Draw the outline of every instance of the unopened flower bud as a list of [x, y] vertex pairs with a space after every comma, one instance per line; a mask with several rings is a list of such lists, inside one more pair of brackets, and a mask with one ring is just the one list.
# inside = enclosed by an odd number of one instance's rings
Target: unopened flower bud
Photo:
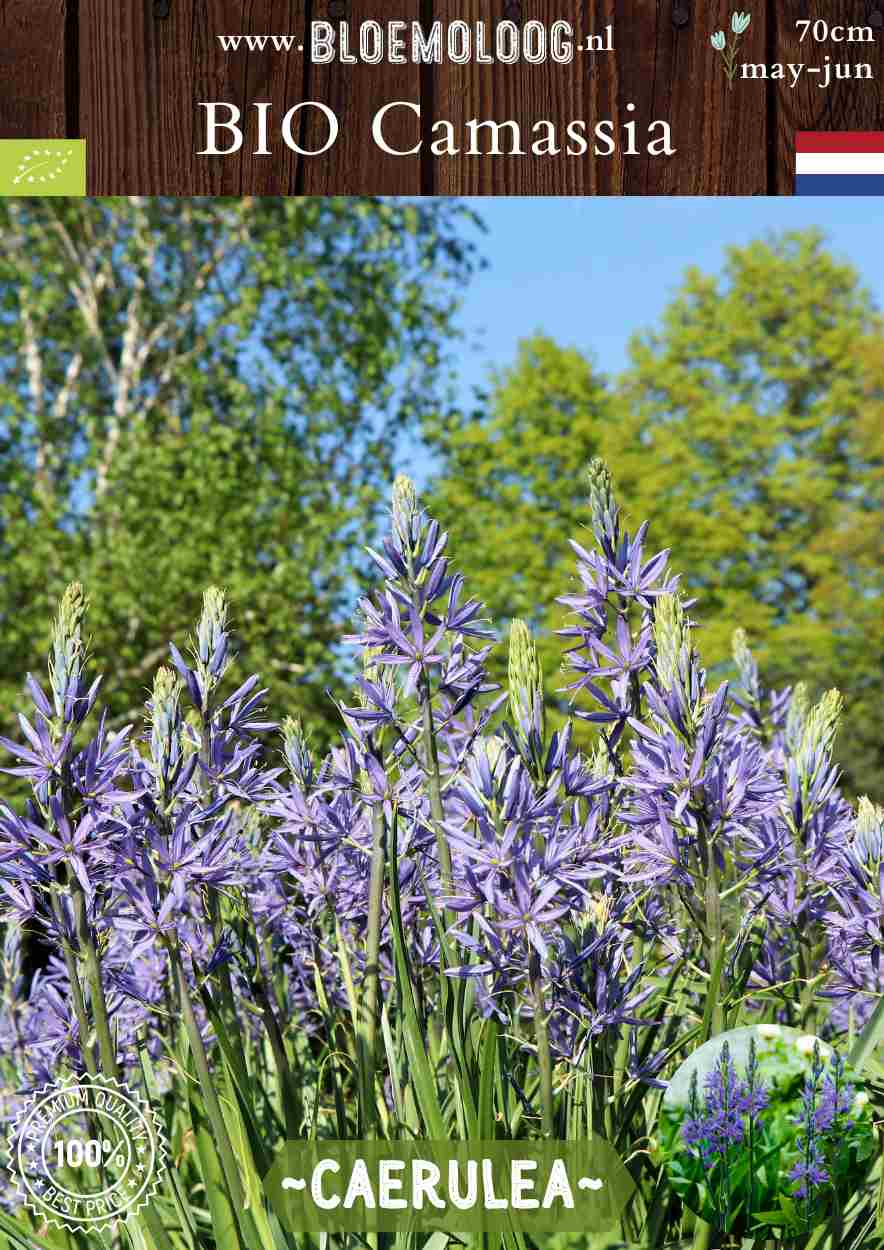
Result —
[[589, 758], [589, 771], [592, 776], [600, 780], [607, 778], [614, 773], [609, 750], [604, 741], [599, 738], [596, 743], [591, 756]]
[[784, 732], [786, 743], [790, 750], [798, 751], [809, 709], [809, 700], [805, 683], [799, 681], [793, 689], [787, 712]]
[[63, 718], [70, 695], [76, 691], [86, 660], [86, 649], [82, 634], [82, 625], [89, 605], [81, 583], [75, 582], [66, 587], [52, 631], [49, 670], [50, 683], [56, 715]]
[[174, 672], [165, 666], [160, 668], [155, 676], [151, 700], [148, 705], [149, 720], [151, 728], [151, 754], [157, 779], [163, 783], [182, 754], [182, 721], [180, 707], [181, 682]]
[[211, 586], [204, 591], [202, 612], [197, 629], [196, 652], [198, 663], [214, 677], [218, 677], [225, 664], [227, 656], [227, 626], [228, 606], [224, 592], [217, 587]]
[[166, 715], [169, 720], [174, 716], [181, 688], [181, 683], [177, 675], [169, 668], [161, 665], [155, 676], [153, 687], [151, 703], [151, 723], [155, 723], [158, 716]]
[[392, 510], [394, 531], [404, 546], [410, 547], [416, 538], [416, 521], [419, 511], [418, 499], [413, 481], [405, 474], [398, 474], [394, 481], [392, 493]]
[[833, 688], [826, 692], [819, 701], [811, 708], [804, 725], [798, 755], [799, 769], [819, 753], [828, 754], [832, 749], [840, 720], [843, 704], [843, 700], [839, 691]]
[[299, 718], [287, 716], [282, 723], [282, 730], [284, 753], [291, 774], [300, 785], [307, 787], [312, 783], [313, 775], [312, 759], [308, 741], [301, 722]]
[[541, 744], [544, 737], [545, 723], [542, 670], [538, 657], [535, 643], [528, 625], [522, 620], [514, 619], [511, 625], [509, 645], [509, 663], [508, 667], [510, 712], [516, 727], [527, 738], [534, 730]]
[[59, 606], [59, 610], [55, 625], [56, 635], [66, 638], [75, 638], [79, 641], [81, 628], [88, 606], [88, 601], [81, 583], [73, 581], [66, 589]]
[[658, 596], [655, 604], [654, 633], [656, 648], [656, 667], [658, 682], [662, 690], [669, 691], [680, 688], [682, 681], [681, 673], [690, 649], [690, 629], [685, 617], [682, 603], [677, 594], [665, 593]]
[[757, 665], [748, 644], [746, 632], [743, 628], [737, 628], [734, 632], [732, 638], [732, 652], [735, 664], [738, 670], [742, 684], [747, 693], [753, 694], [757, 693], [758, 683], [758, 672]]
[[860, 796], [858, 803], [854, 827], [854, 849], [859, 858], [867, 865], [880, 865], [884, 859], [884, 808], [876, 805], [866, 796]]
[[613, 479], [605, 461], [598, 456], [591, 460], [588, 470], [589, 502], [592, 528], [597, 539], [604, 546], [604, 539], [611, 548], [617, 547], [619, 532], [619, 511], [614, 495]]
[[884, 808], [877, 805], [866, 795], [859, 797], [855, 822], [856, 833], [865, 835], [873, 832], [884, 823]]

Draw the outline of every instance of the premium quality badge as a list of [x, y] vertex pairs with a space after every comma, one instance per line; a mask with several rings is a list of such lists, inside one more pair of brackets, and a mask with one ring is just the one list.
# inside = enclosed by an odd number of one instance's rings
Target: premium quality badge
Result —
[[146, 1102], [123, 1083], [96, 1076], [84, 1081], [62, 1082], [31, 1095], [9, 1133], [9, 1169], [20, 1198], [42, 1221], [73, 1230], [99, 1227], [146, 1205], [155, 1193], [164, 1170], [167, 1149], [158, 1118]]

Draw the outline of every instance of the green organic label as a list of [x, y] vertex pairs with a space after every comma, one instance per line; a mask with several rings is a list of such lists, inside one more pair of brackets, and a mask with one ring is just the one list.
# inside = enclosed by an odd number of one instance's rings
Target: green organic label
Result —
[[614, 1226], [634, 1190], [631, 1177], [610, 1144], [597, 1137], [591, 1141], [441, 1142], [314, 1141], [286, 1143], [263, 1184], [284, 1229], [303, 1232], [348, 1232], [441, 1231], [471, 1233], [581, 1231], [601, 1234]]
[[86, 196], [86, 141], [62, 139], [18, 139], [14, 140], [0, 140], [0, 196]]

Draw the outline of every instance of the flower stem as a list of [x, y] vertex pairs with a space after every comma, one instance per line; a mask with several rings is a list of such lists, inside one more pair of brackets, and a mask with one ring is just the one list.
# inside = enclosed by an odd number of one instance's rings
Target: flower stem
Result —
[[706, 883], [705, 890], [705, 916], [707, 964], [710, 976], [707, 992], [710, 997], [711, 1007], [707, 1014], [707, 1037], [716, 1036], [724, 1031], [725, 1025], [722, 992], [723, 937], [718, 865], [716, 860], [714, 847], [704, 834]]
[[174, 977], [179, 991], [183, 1022], [196, 1068], [199, 1081], [230, 1198], [235, 1210], [241, 1211], [245, 1204], [245, 1197], [240, 1178], [238, 1166], [229, 1136], [218, 1096], [209, 1070], [207, 1054], [195, 1015], [188, 985], [178, 950], [170, 941], [167, 945]]
[[61, 936], [62, 953], [69, 979], [72, 1002], [80, 1036], [80, 1047], [85, 1067], [90, 1076], [97, 1076], [98, 1069], [94, 1054], [89, 1043], [91, 1028], [82, 987], [76, 955], [74, 950], [65, 934], [63, 913], [57, 896], [53, 894], [52, 905]]
[[[201, 716], [201, 728], [199, 754], [201, 768], [197, 770], [197, 785], [201, 794], [208, 802], [208, 791], [207, 778], [212, 761], [211, 739], [212, 729], [212, 708], [209, 694]], [[221, 990], [222, 1017], [230, 1033], [239, 1032], [239, 1022], [237, 1014], [230, 970], [226, 962], [222, 962], [218, 970], [218, 977]], [[221, 940], [223, 926], [219, 898], [215, 891], [209, 887], [206, 898], [206, 911], [214, 945], [217, 947]]]
[[115, 1046], [111, 1035], [106, 997], [104, 991], [98, 954], [89, 927], [85, 893], [80, 882], [72, 877], [71, 890], [77, 939], [84, 959], [88, 986], [102, 1069], [107, 1076], [118, 1080], [119, 1072]]
[[431, 697], [429, 678], [425, 673], [423, 695], [423, 726], [426, 743], [426, 760], [430, 806], [439, 859], [440, 872], [444, 890], [450, 888], [452, 867], [450, 849], [443, 829], [444, 813], [441, 795], [441, 777]]
[[380, 1001], [380, 970], [379, 963], [384, 887], [386, 871], [386, 832], [383, 808], [377, 804], [372, 810], [372, 841], [366, 947], [366, 967], [365, 971], [366, 999], [365, 1015], [362, 1028], [361, 1083], [361, 1116], [365, 1133], [373, 1130], [376, 1118], [374, 1094], [377, 1036]]
[[529, 972], [534, 1008], [534, 1027], [539, 1069], [542, 1118], [542, 1130], [544, 1137], [553, 1137], [555, 1133], [555, 1121], [552, 1076], [552, 1062], [546, 1014], [543, 999], [540, 971], [540, 957], [535, 951], [529, 958]]
[[[704, 1018], [703, 1040], [722, 1033], [725, 1027], [724, 1013], [721, 998], [721, 978], [724, 952], [723, 945], [720, 888], [718, 868], [715, 853], [702, 822], [700, 828], [700, 841], [705, 860], [706, 885], [705, 892], [705, 932], [706, 956], [710, 979], [707, 989], [707, 1002]], [[693, 1250], [708, 1250], [712, 1243], [712, 1226], [698, 1218], [695, 1228]]]
[[755, 1102], [754, 1098], [756, 1075], [756, 1053], [754, 1036], [750, 1042], [749, 1061], [747, 1073], [750, 1102], [747, 1127], [748, 1145], [748, 1193], [746, 1217], [748, 1222], [751, 1226], [754, 1199], [755, 1139], [755, 1119], [754, 1110]]
[[300, 1093], [289, 1063], [282, 1034], [266, 982], [263, 977], [263, 973], [259, 972], [255, 986], [265, 1028], [270, 1042], [282, 1095], [283, 1111], [287, 1136], [295, 1140], [300, 1134], [303, 1112]]

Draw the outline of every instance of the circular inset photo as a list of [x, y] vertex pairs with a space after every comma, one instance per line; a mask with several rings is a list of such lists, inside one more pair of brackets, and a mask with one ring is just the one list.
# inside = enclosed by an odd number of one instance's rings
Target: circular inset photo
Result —
[[876, 1141], [868, 1094], [841, 1052], [817, 1037], [775, 1023], [742, 1027], [716, 1037], [695, 1050], [676, 1072], [664, 1096], [659, 1125], [659, 1141], [672, 1187], [688, 1208], [738, 1245], [740, 1237], [798, 1237], [824, 1220], [857, 1189], [873, 1163]]

